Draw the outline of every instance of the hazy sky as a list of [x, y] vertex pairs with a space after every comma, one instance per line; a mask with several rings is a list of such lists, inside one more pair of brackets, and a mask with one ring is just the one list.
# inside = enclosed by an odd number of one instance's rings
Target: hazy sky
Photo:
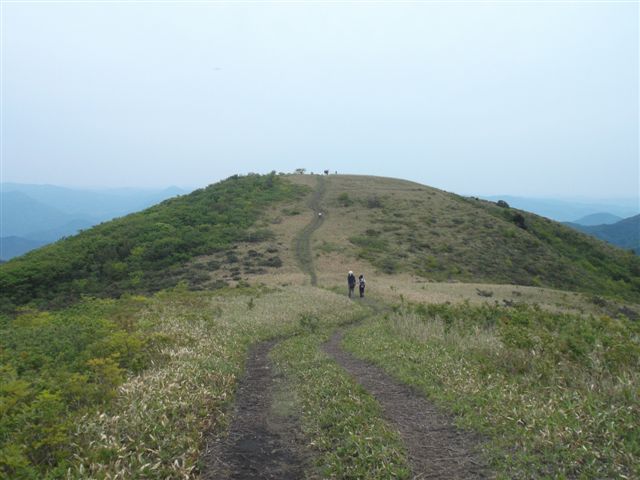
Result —
[[639, 196], [638, 2], [342, 2], [338, 3], [254, 2], [215, 3], [91, 2], [2, 2], [2, 181], [79, 186], [201, 186], [236, 173], [325, 169], [403, 178], [461, 193], [607, 197]]

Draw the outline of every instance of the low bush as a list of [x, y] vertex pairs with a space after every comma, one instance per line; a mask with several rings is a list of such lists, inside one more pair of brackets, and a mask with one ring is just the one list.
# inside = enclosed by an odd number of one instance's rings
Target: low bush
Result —
[[338, 196], [337, 201], [338, 199], [338, 204], [343, 207], [347, 207], [352, 206], [354, 202], [345, 191]]

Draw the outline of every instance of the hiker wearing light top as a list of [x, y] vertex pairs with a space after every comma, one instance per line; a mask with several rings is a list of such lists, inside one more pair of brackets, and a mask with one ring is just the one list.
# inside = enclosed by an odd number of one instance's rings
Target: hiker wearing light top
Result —
[[348, 283], [348, 296], [351, 298], [353, 294], [356, 283], [356, 278], [352, 271], [350, 271], [349, 270], [347, 279]]
[[365, 283], [364, 275], [361, 274], [358, 279], [360, 298], [364, 297], [365, 286], [366, 282]]

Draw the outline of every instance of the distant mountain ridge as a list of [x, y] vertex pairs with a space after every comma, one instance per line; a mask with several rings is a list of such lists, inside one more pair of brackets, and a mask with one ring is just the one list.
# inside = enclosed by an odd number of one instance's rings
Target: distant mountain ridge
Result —
[[0, 260], [4, 261], [22, 255], [27, 252], [45, 245], [47, 243], [15, 236], [9, 236], [0, 238]]
[[170, 197], [186, 193], [188, 192], [175, 186], [159, 189], [120, 188], [116, 189], [78, 189], [48, 185], [40, 185], [9, 183], [1, 183], [0, 189], [3, 193], [14, 192], [19, 192], [34, 200], [68, 214], [89, 216], [101, 221], [143, 209]]
[[557, 221], [580, 223], [575, 220], [588, 216], [604, 212], [621, 218], [627, 218], [639, 214], [640, 210], [639, 200], [631, 198], [604, 200], [571, 200], [544, 198], [531, 198], [507, 195], [480, 196], [480, 198], [492, 201], [504, 200], [512, 207], [531, 212]]
[[583, 225], [567, 222], [564, 224], [600, 239], [624, 249], [633, 250], [635, 253], [640, 254], [640, 214], [612, 224], [590, 225]]
[[616, 223], [624, 219], [619, 216], [604, 212], [587, 215], [572, 222], [573, 223], [585, 226], [607, 225]]
[[37, 185], [10, 183], [1, 183], [0, 188], [0, 259], [7, 260], [36, 248], [107, 220], [141, 210], [169, 198], [187, 192], [175, 186], [163, 189], [140, 189], [130, 188], [103, 190], [92, 190], [74, 189], [49, 185]]
[[78, 217], [68, 214], [53, 206], [34, 199], [26, 194], [18, 191], [12, 191], [6, 192], [2, 191], [0, 194], [0, 206], [1, 218], [0, 229], [3, 236], [17, 236], [26, 237], [31, 233], [35, 231], [52, 229], [78, 218], [94, 223], [95, 219], [87, 218], [86, 216]]

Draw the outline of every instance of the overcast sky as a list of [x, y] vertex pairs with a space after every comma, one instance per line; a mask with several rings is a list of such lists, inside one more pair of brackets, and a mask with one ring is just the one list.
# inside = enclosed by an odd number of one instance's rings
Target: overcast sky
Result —
[[78, 186], [203, 186], [236, 173], [325, 169], [403, 178], [461, 193], [537, 196], [637, 197], [639, 188], [638, 111], [638, 2], [603, 2], [327, 3], [203, 3], [5, 2], [2, 7], [2, 181]]

